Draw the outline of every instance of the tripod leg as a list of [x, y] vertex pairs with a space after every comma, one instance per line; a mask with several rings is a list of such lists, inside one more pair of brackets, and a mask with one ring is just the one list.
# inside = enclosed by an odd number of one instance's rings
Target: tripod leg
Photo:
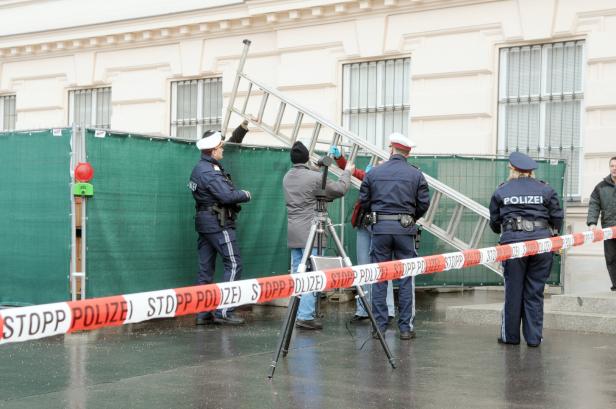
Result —
[[[289, 302], [287, 314], [282, 328], [282, 332], [279, 340], [277, 349], [273, 357], [270, 367], [270, 371], [268, 378], [272, 379], [279, 359], [281, 354], [285, 357], [288, 353], [288, 352], [293, 330], [295, 323], [300, 301], [300, 297], [292, 296]], [[305, 272], [307, 260], [311, 253], [316, 234], [317, 228], [316, 222], [312, 224], [309, 235], [297, 272]]]
[[[268, 378], [272, 379], [279, 359], [281, 354], [286, 355], [292, 334], [294, 324], [299, 303], [299, 298], [294, 296], [290, 298], [287, 314], [283, 326], [281, 334], [276, 351], [274, 354], [270, 367], [270, 371]], [[282, 351], [284, 346], [284, 352]]]
[[290, 310], [289, 313], [290, 315], [290, 319], [287, 319], [287, 325], [282, 352], [283, 357], [287, 357], [288, 353], [291, 339], [294, 327], [296, 320], [299, 304], [302, 298], [295, 296], [291, 298], [289, 306]]
[[[355, 288], [358, 294], [358, 297], [364, 306], [367, 313], [372, 324], [373, 328], [376, 333], [385, 353], [392, 368], [396, 369], [394, 358], [389, 347], [384, 338], [384, 337], [377, 324], [371, 308], [366, 301], [364, 291], [358, 284]], [[327, 220], [327, 227], [331, 237], [334, 241], [337, 250], [343, 260], [346, 267], [352, 267], [352, 263], [346, 254], [329, 217]]]

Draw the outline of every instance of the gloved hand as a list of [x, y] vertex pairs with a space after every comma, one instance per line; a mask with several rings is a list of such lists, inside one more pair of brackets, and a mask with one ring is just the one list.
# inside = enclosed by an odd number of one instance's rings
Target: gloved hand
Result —
[[367, 173], [371, 171], [370, 170], [373, 168], [372, 164], [368, 164], [365, 169], [366, 174]]
[[251, 199], [251, 193], [249, 191], [243, 190], [241, 191], [244, 192], [248, 198], [249, 202]]
[[330, 148], [328, 153], [334, 157], [336, 159], [340, 158], [341, 154], [340, 150], [335, 146], [330, 147]]

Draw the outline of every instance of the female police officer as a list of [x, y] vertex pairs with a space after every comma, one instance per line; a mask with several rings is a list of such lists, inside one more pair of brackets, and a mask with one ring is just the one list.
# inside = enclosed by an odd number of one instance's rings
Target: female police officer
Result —
[[[560, 206], [557, 194], [550, 186], [534, 178], [533, 170], [537, 168], [537, 163], [529, 157], [519, 152], [515, 152], [510, 155], [510, 176], [508, 181], [500, 185], [492, 196], [490, 206], [490, 227], [496, 233], [501, 233], [500, 244], [547, 238], [553, 234], [550, 228], [560, 232], [563, 219], [563, 211]], [[553, 253], [544, 253], [521, 258], [511, 259], [504, 262], [505, 300], [502, 315], [501, 333], [498, 342], [504, 344], [520, 344], [520, 321], [522, 322], [523, 334], [528, 346], [534, 347], [539, 346], [542, 340], [543, 314], [543, 295], [544, 287], [550, 273]]]

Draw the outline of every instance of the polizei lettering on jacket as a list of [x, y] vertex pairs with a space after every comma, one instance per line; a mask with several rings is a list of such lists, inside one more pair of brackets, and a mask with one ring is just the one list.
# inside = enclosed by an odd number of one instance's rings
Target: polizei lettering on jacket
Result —
[[543, 204], [543, 197], [539, 195], [534, 196], [529, 194], [528, 196], [511, 196], [503, 198], [503, 205], [516, 204]]

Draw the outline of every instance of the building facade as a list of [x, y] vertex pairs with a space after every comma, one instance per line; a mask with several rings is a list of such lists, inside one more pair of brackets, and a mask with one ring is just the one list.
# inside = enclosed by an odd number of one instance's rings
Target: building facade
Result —
[[[384, 137], [392, 131], [407, 133], [418, 144], [418, 153], [450, 153], [472, 155], [494, 155], [519, 150], [538, 157], [567, 159], [570, 171], [567, 181], [569, 229], [583, 230], [588, 198], [595, 184], [608, 173], [608, 159], [616, 154], [616, 19], [616, 9], [612, 0], [223, 0], [170, 2], [163, 0], [102, 1], [58, 0], [3, 0], [0, 9], [0, 130], [47, 128], [75, 124], [172, 137], [195, 138], [205, 129], [220, 127], [226, 99], [230, 92], [244, 37], [253, 41], [245, 72], [378, 145], [384, 145]], [[569, 252], [567, 276], [573, 279], [577, 263], [592, 264], [601, 274], [587, 278], [603, 286], [602, 247], [587, 246]], [[276, 142], [257, 132], [250, 132], [245, 143], [271, 144]]]

